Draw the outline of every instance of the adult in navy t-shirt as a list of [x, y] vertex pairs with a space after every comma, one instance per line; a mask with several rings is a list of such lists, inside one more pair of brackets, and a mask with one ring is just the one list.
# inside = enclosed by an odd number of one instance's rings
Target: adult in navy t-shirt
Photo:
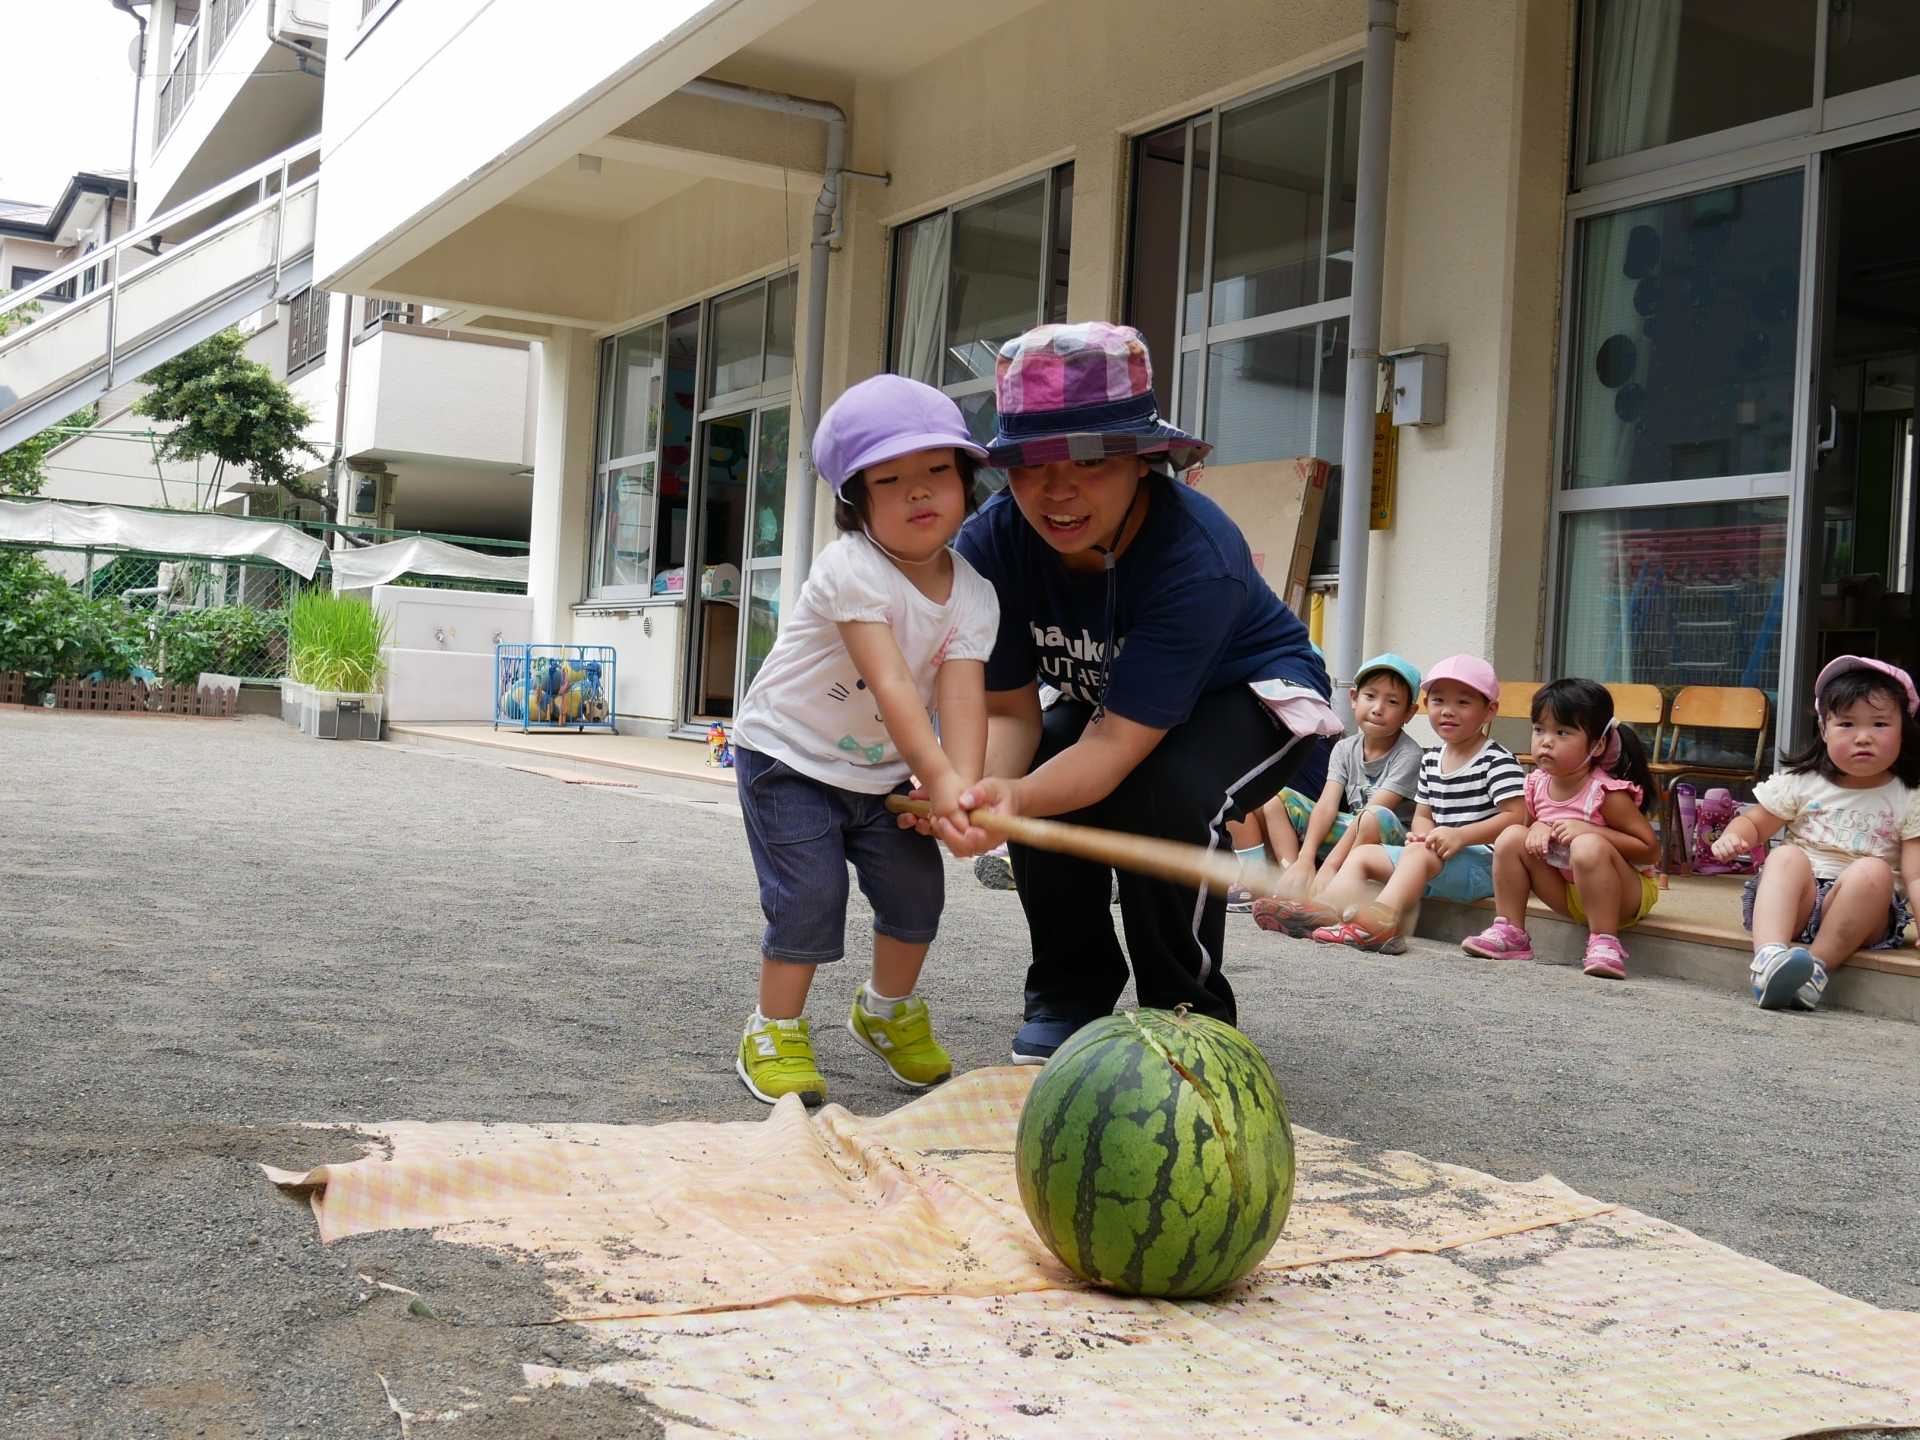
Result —
[[[1328, 680], [1303, 628], [1256, 570], [1245, 537], [1213, 501], [1172, 478], [1207, 455], [1207, 442], [1159, 419], [1145, 338], [1130, 327], [1093, 322], [1037, 327], [1002, 346], [995, 365], [996, 432], [987, 463], [1006, 469], [1009, 485], [964, 526], [956, 547], [998, 593], [1001, 626], [987, 668], [987, 774], [970, 787], [968, 805], [1226, 850], [1225, 823], [1258, 809], [1284, 786], [1312, 742], [1279, 715], [1310, 731], [1327, 721]], [[1192, 1010], [1233, 1023], [1237, 1012], [1223, 972], [1224, 896], [1122, 870], [1117, 883], [1127, 949], [1122, 952], [1108, 901], [1114, 873], [1105, 865], [1010, 841], [1009, 854], [1031, 941], [1023, 1023], [1011, 1047], [1016, 1063], [1043, 1062], [1078, 1027], [1113, 1010], [1131, 974], [1142, 1007]], [[975, 826], [954, 849], [982, 852], [999, 837]], [[1041, 683], [1060, 693], [1043, 711]]]
[[1089, 706], [1102, 704], [1102, 661], [1107, 660], [1103, 705], [1116, 715], [1162, 730], [1187, 722], [1203, 695], [1276, 678], [1326, 694], [1330, 683], [1305, 629], [1254, 567], [1250, 547], [1233, 521], [1201, 491], [1158, 477], [1152, 478], [1145, 520], [1115, 566], [1113, 656], [1107, 658], [1107, 575], [1070, 572], [1003, 491], [968, 522], [955, 543], [960, 552], [997, 589], [1001, 611], [999, 637], [986, 671], [988, 691], [1015, 690], [1036, 679]]

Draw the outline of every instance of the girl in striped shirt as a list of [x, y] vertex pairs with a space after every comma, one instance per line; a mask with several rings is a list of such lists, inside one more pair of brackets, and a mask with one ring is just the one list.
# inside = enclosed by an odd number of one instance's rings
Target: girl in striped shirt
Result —
[[[1417, 786], [1415, 815], [1406, 846], [1367, 845], [1354, 848], [1328, 892], [1329, 923], [1312, 931], [1313, 940], [1384, 953], [1403, 953], [1412, 909], [1423, 895], [1470, 903], [1493, 895], [1493, 843], [1504, 830], [1525, 824], [1524, 775], [1509, 749], [1486, 734], [1498, 710], [1499, 681], [1491, 663], [1477, 657], [1456, 654], [1437, 663], [1428, 673], [1425, 690], [1429, 722], [1443, 745], [1424, 754]], [[1367, 883], [1385, 881], [1376, 902], [1355, 907], [1351, 919], [1339, 920], [1336, 915], [1364, 896]]]

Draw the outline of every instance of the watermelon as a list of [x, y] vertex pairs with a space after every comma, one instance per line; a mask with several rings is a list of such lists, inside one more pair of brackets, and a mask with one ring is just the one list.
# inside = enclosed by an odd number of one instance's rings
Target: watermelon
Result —
[[1263, 1055], [1240, 1031], [1219, 1021], [1187, 1013], [1145, 1010], [1106, 1017], [1078, 1031], [1047, 1063], [1030, 1090], [1018, 1124], [1015, 1157], [1021, 1199], [1039, 1237], [1069, 1269], [1093, 1285], [1123, 1293], [1160, 1297], [1197, 1297], [1217, 1292], [1248, 1274], [1272, 1248], [1289, 1213], [1294, 1183], [1293, 1140], [1283, 1098]]

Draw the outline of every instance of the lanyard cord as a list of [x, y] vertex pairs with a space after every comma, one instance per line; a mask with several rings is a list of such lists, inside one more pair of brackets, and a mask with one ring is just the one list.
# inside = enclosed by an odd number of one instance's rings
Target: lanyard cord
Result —
[[1102, 556], [1105, 579], [1105, 596], [1104, 615], [1105, 637], [1101, 655], [1099, 679], [1099, 698], [1089, 724], [1098, 724], [1104, 714], [1114, 644], [1117, 612], [1117, 549], [1129, 523], [1135, 506], [1146, 487], [1147, 481], [1144, 477], [1137, 483], [1135, 491], [1109, 545], [1090, 547]]

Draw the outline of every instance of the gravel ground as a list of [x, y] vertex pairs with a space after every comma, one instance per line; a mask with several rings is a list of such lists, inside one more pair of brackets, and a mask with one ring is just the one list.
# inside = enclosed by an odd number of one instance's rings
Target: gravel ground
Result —
[[[298, 1167], [358, 1154], [353, 1137], [302, 1124], [393, 1119], [642, 1123], [761, 1115], [732, 1074], [733, 1039], [752, 999], [757, 903], [731, 794], [712, 785], [645, 778], [631, 790], [567, 785], [515, 770], [493, 751], [306, 742], [269, 719], [217, 722], [0, 711], [0, 1294], [0, 1435], [39, 1436], [398, 1436], [393, 1401], [416, 1414], [464, 1407], [460, 1435], [609, 1437], [660, 1433], [648, 1406], [609, 1388], [525, 1396], [520, 1363], [593, 1360], [591, 1333], [543, 1325], [545, 1289], [527, 1267], [408, 1231], [319, 1246], [308, 1213], [265, 1183], [256, 1162]], [[1920, 1308], [1920, 1148], [1913, 1144], [1920, 1029], [1856, 1015], [1766, 1016], [1740, 998], [1673, 981], [1593, 982], [1566, 968], [1485, 964], [1428, 944], [1401, 958], [1362, 957], [1266, 936], [1236, 917], [1230, 960], [1246, 1027], [1272, 1060], [1301, 1124], [1521, 1179], [1547, 1172], [1882, 1306]], [[1018, 1009], [1024, 930], [1014, 896], [982, 890], [953, 866], [948, 925], [925, 986], [960, 1067], [1002, 1063]], [[901, 1102], [837, 1024], [826, 1023], [820, 1050], [837, 1101], [869, 1113]], [[823, 975], [813, 1013], [835, 1023], [864, 970], [851, 963]], [[420, 1291], [419, 1308], [372, 1280]]]

